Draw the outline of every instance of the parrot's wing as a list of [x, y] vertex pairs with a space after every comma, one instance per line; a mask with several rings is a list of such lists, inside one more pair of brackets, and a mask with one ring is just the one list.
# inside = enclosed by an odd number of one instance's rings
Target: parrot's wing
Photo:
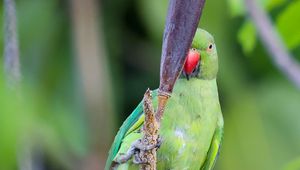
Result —
[[202, 167], [201, 166], [201, 170], [212, 170], [219, 154], [220, 149], [223, 137], [223, 129], [224, 127], [223, 122], [223, 118], [221, 114], [220, 114], [217, 125], [211, 144], [209, 151], [208, 151], [206, 159]]
[[[109, 152], [109, 155], [106, 162], [105, 170], [109, 170], [112, 163], [114, 159], [118, 153], [122, 144], [124, 138], [132, 132], [140, 128], [144, 121], [143, 117], [143, 101], [139, 103], [139, 104], [126, 120], [124, 122], [120, 128], [116, 136]], [[152, 91], [152, 95], [153, 99], [156, 98], [157, 94], [157, 90]]]

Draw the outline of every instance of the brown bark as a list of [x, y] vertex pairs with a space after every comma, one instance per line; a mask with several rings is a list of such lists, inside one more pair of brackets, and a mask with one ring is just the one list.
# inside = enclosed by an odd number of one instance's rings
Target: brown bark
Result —
[[[143, 105], [144, 107], [145, 118], [145, 122], [143, 127], [143, 131], [144, 135], [142, 139], [142, 144], [146, 146], [152, 145], [156, 145], [157, 144], [159, 125], [160, 121], [157, 121], [153, 107], [152, 100], [151, 92], [148, 88], [144, 95]], [[141, 164], [140, 169], [145, 170], [156, 170], [156, 159], [157, 161], [156, 152], [156, 148], [146, 151], [141, 151], [139, 155], [140, 159], [141, 157], [142, 162], [146, 162], [145, 164]]]

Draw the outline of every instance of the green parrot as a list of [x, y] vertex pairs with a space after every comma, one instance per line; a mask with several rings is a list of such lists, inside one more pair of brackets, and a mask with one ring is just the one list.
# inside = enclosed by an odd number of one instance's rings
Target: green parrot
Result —
[[[157, 151], [157, 170], [163, 170], [173, 169], [184, 170], [211, 170], [213, 167], [219, 152], [220, 147], [223, 136], [223, 118], [219, 102], [218, 92], [216, 79], [218, 70], [218, 58], [217, 51], [213, 36], [205, 30], [198, 28], [193, 39], [192, 46], [188, 53], [182, 73], [181, 77], [177, 80], [171, 97], [166, 106], [164, 116], [161, 122], [160, 135], [162, 139], [162, 143], [160, 147]], [[105, 169], [110, 170], [119, 156], [126, 154], [131, 147], [133, 143], [142, 137], [142, 126], [144, 122], [143, 103], [141, 102], [123, 124], [116, 136], [110, 150]], [[133, 169], [138, 169], [139, 167], [132, 158], [128, 162], [121, 164], [117, 167], [118, 170]], [[157, 90], [152, 92], [153, 100], [153, 107], [157, 108]]]

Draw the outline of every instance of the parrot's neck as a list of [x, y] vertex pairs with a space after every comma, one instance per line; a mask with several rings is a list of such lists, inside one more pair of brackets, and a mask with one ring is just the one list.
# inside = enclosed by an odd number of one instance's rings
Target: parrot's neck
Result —
[[218, 99], [218, 93], [216, 79], [205, 80], [203, 79], [193, 78], [189, 80], [185, 79], [178, 79], [175, 85], [174, 90], [172, 95], [176, 95], [185, 96], [188, 98], [190, 96], [197, 97], [197, 96], [202, 100], [205, 98], [213, 98], [217, 97]]
[[[173, 110], [172, 107], [176, 106], [181, 107], [185, 113], [183, 113], [180, 111], [169, 111], [173, 114], [165, 114], [164, 117], [168, 119], [176, 119], [176, 123], [187, 123], [177, 119], [180, 117], [189, 117], [191, 118], [196, 117], [200, 114], [212, 114], [205, 111], [205, 109], [215, 105], [219, 105], [218, 94], [216, 79], [207, 80], [199, 79], [194, 78], [189, 80], [183, 79], [178, 79], [176, 83], [171, 97], [167, 105], [167, 110]], [[205, 117], [211, 115], [199, 115]]]

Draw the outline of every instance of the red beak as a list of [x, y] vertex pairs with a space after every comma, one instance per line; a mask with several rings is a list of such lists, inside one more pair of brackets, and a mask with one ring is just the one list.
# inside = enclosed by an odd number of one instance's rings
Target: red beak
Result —
[[197, 51], [193, 49], [190, 49], [187, 55], [186, 60], [184, 66], [184, 72], [188, 75], [192, 73], [196, 67], [198, 63], [200, 60], [200, 53]]

